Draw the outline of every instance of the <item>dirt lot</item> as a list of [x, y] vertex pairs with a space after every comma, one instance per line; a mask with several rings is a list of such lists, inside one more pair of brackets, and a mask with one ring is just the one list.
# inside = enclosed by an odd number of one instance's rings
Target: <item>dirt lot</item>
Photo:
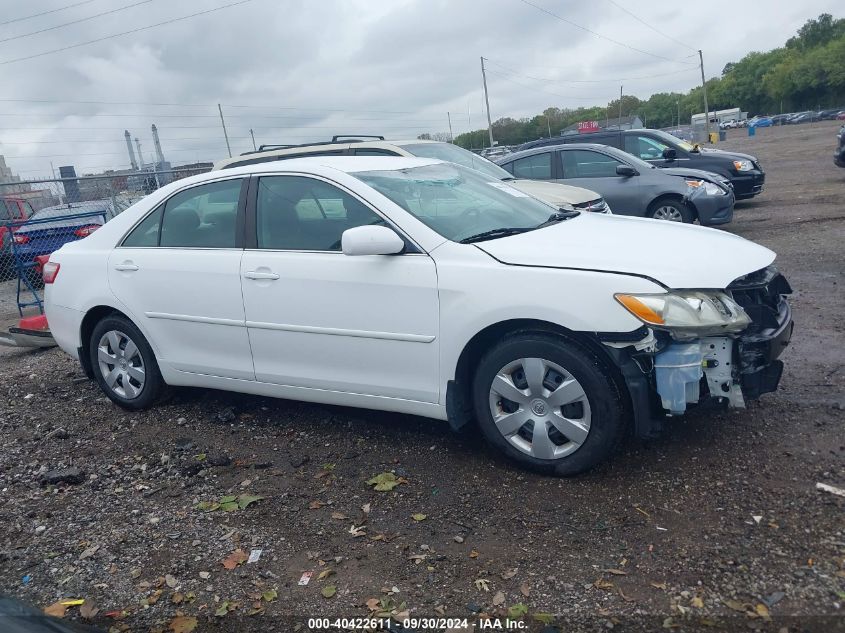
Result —
[[[197, 630], [309, 631], [307, 618], [317, 616], [365, 617], [373, 612], [478, 619], [478, 614], [521, 615], [536, 631], [554, 613], [556, 630], [697, 630], [845, 631], [845, 499], [814, 489], [817, 482], [845, 487], [845, 332], [843, 280], [845, 265], [844, 171], [831, 163], [836, 124], [761, 129], [755, 139], [736, 129], [722, 146], [759, 155], [767, 174], [766, 190], [756, 200], [739, 205], [730, 230], [776, 250], [780, 267], [794, 287], [795, 337], [786, 354], [782, 389], [741, 412], [691, 414], [655, 443], [629, 441], [614, 461], [582, 477], [562, 480], [525, 473], [502, 460], [472, 432], [455, 436], [443, 424], [419, 418], [196, 390], [180, 390], [165, 406], [137, 415], [113, 407], [61, 352], [7, 352], [0, 355], [0, 443], [0, 590], [42, 607], [64, 598], [84, 598], [99, 609], [91, 621], [107, 630], [167, 630], [177, 613], [198, 618]], [[230, 512], [196, 504], [243, 493], [264, 498]], [[78, 484], [41, 485], [45, 471], [75, 466], [83, 472]], [[393, 491], [376, 492], [365, 482], [389, 470], [403, 480]], [[263, 550], [259, 560], [227, 569], [222, 562], [235, 550]], [[298, 584], [305, 571], [314, 573], [306, 587]], [[71, 607], [66, 617], [80, 619], [80, 608]], [[697, 257], [730, 257], [730, 253], [701, 253]]]

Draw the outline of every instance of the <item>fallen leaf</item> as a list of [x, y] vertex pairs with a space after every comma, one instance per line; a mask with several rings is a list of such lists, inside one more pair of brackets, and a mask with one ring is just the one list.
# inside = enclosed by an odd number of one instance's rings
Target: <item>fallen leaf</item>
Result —
[[237, 497], [237, 502], [238, 506], [241, 510], [245, 509], [252, 504], [256, 502], [264, 499], [264, 497], [256, 495], [250, 495], [245, 493], [241, 494]]
[[81, 560], [92, 557], [99, 549], [99, 545], [95, 545], [84, 550], [79, 556], [79, 560]]
[[369, 598], [365, 603], [367, 607], [370, 611], [375, 611], [381, 608], [381, 600], [378, 598]]
[[64, 617], [68, 607], [61, 601], [59, 601], [43, 609], [43, 612], [48, 615], [60, 618]]
[[622, 599], [627, 602], [634, 602], [635, 600], [626, 595], [623, 591], [621, 587], [617, 587], [617, 592]]
[[610, 589], [614, 587], [614, 583], [610, 581], [603, 578], [598, 578], [593, 584], [594, 587], [601, 589]]
[[473, 581], [478, 590], [489, 591], [489, 581], [483, 578], [480, 578]]
[[[512, 578], [517, 574], [518, 570], [519, 569], [515, 568], [506, 571], [501, 574], [501, 577], [506, 580]], [[477, 552], [474, 553], [477, 555]]]
[[479, 552], [475, 550], [471, 550], [470, 554], [469, 552], [469, 557], [474, 559], [479, 557]]
[[174, 633], [191, 633], [196, 627], [198, 622], [196, 617], [178, 615], [170, 623], [168, 627]]
[[219, 606], [215, 612], [215, 616], [222, 617], [226, 615], [229, 611], [229, 601], [222, 601]]
[[277, 591], [274, 589], [264, 591], [261, 595], [262, 599], [266, 602], [272, 602], [277, 599], [278, 595]]
[[347, 515], [344, 514], [340, 512], [332, 512], [331, 517], [333, 519], [340, 520], [344, 520], [348, 519]]
[[520, 592], [524, 597], [528, 597], [530, 593], [530, 587], [528, 582], [526, 581], [526, 582], [522, 583], [519, 588]]
[[393, 472], [383, 472], [373, 477], [366, 482], [368, 485], [373, 486], [375, 491], [389, 491], [405, 481], [399, 479]]
[[521, 618], [528, 613], [528, 607], [523, 603], [518, 603], [508, 608], [508, 616], [513, 619], [517, 619]]
[[770, 618], [770, 614], [769, 610], [766, 605], [762, 604], [763, 603], [758, 603], [755, 607], [755, 611], [757, 615], [763, 618]]
[[314, 510], [319, 509], [325, 505], [325, 503], [319, 500], [315, 500], [311, 502], [310, 501], [309, 508], [310, 509]]
[[494, 596], [492, 600], [492, 605], [499, 606], [505, 603], [505, 595], [502, 591], [498, 591]]
[[665, 582], [658, 583], [658, 582], [653, 581], [649, 583], [652, 587], [665, 591], [667, 590], [667, 586]]
[[624, 576], [628, 575], [628, 572], [618, 569], [604, 569], [603, 572], [608, 573], [612, 575]]
[[696, 596], [690, 601], [690, 606], [697, 608], [703, 608], [704, 606], [702, 598], [700, 596]]
[[371, 505], [370, 503], [366, 503], [361, 506], [361, 509], [364, 515], [368, 515], [370, 513]]
[[206, 512], [212, 512], [220, 509], [220, 503], [212, 501], [201, 501], [194, 507], [197, 509]]
[[318, 580], [323, 580], [327, 578], [335, 573], [334, 570], [330, 569], [324, 569], [318, 576]]
[[723, 600], [723, 603], [729, 608], [735, 611], [746, 613], [746, 605], [738, 601], [734, 600]]
[[84, 602], [80, 607], [79, 611], [82, 618], [87, 619], [92, 619], [98, 614], [100, 610], [93, 601], [89, 599]]
[[349, 532], [352, 536], [356, 538], [358, 537], [362, 537], [366, 535], [365, 528], [364, 526], [358, 526], [352, 525], [349, 530]]
[[532, 615], [533, 619], [534, 619], [546, 625], [550, 625], [553, 620], [553, 615], [549, 613], [541, 612]]
[[416, 513], [411, 516], [412, 519], [417, 522], [421, 522], [427, 518], [427, 515], [420, 513]]
[[321, 593], [323, 597], [328, 599], [333, 597], [336, 593], [336, 587], [333, 585], [326, 585], [321, 589]]
[[176, 586], [177, 582], [174, 576], [167, 574], [165, 577], [165, 582], [169, 588], [173, 588]]
[[250, 556], [240, 548], [233, 551], [222, 563], [227, 570], [232, 570], [246, 562]]
[[220, 509], [226, 512], [231, 512], [235, 511], [239, 509], [239, 504], [235, 501], [231, 501], [220, 504]]
[[176, 592], [171, 595], [171, 602], [174, 604], [179, 604], [183, 602], [185, 598], [184, 594], [180, 593], [181, 592]]

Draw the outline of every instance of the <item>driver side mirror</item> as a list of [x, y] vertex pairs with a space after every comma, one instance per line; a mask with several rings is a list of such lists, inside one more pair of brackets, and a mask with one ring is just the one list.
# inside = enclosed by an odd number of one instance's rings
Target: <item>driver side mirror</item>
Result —
[[632, 177], [640, 174], [635, 168], [628, 165], [616, 165], [616, 174], [620, 176], [627, 177]]
[[349, 256], [372, 255], [389, 255], [398, 254], [404, 251], [405, 244], [402, 238], [391, 229], [385, 226], [366, 225], [348, 229], [342, 233], [341, 241], [343, 254]]
[[677, 151], [673, 148], [668, 147], [663, 150], [663, 158], [667, 160], [675, 160], [677, 157]]

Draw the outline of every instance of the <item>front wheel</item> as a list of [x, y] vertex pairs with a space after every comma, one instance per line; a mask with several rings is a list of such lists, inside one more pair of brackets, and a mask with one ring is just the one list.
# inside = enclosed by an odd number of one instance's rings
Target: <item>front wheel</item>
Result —
[[518, 333], [506, 337], [482, 358], [475, 374], [473, 386], [473, 404], [479, 425], [487, 440], [511, 458], [532, 469], [564, 476], [577, 474], [591, 468], [608, 457], [618, 444], [624, 432], [625, 418], [621, 396], [602, 363], [593, 353], [566, 339], [549, 333]]
[[155, 403], [161, 396], [165, 388], [155, 357], [149, 344], [135, 325], [125, 317], [118, 315], [113, 315], [105, 318], [96, 325], [91, 335], [89, 343], [89, 356], [96, 380], [103, 392], [113, 401], [122, 407], [132, 410], [144, 409]]
[[649, 215], [654, 219], [686, 223], [692, 223], [695, 219], [694, 214], [687, 205], [681, 201], [674, 199], [665, 198], [657, 200], [650, 205], [649, 210]]

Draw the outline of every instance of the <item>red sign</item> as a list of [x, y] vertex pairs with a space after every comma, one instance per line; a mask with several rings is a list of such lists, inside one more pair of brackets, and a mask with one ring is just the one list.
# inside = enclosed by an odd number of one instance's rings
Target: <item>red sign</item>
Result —
[[584, 133], [597, 132], [599, 129], [599, 123], [596, 121], [582, 121], [577, 124], [579, 134], [580, 133]]

